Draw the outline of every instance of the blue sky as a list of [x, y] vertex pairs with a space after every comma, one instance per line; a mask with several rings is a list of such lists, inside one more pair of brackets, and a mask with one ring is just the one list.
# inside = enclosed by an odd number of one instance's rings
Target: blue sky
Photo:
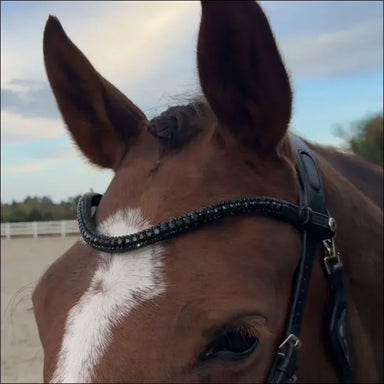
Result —
[[[87, 162], [71, 141], [55, 105], [45, 73], [42, 50], [42, 39], [44, 27], [49, 14], [57, 15], [69, 36], [101, 73], [122, 91], [151, 118], [171, 105], [185, 102], [186, 96], [200, 92], [196, 66], [196, 43], [200, 17], [200, 4], [196, 2], [74, 2], [1, 1], [1, 201], [23, 200], [27, 195], [50, 195], [56, 202], [92, 189], [103, 194], [113, 176], [111, 171], [98, 169]], [[291, 128], [306, 138], [319, 143], [341, 145], [342, 141], [335, 134], [335, 126], [340, 124], [348, 128], [350, 122], [383, 110], [383, 3], [379, 1], [295, 1], [265, 1], [261, 4], [270, 22], [291, 78], [294, 91], [294, 111]]]

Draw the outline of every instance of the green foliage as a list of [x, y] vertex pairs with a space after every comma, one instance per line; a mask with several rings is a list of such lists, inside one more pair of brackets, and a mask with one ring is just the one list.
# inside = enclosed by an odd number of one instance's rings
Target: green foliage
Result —
[[28, 221], [38, 221], [42, 220], [42, 213], [37, 209], [35, 208], [31, 210], [28, 215]]
[[61, 220], [67, 220], [76, 219], [76, 214], [77, 204], [80, 198], [80, 194], [78, 196], [69, 198], [67, 201], [62, 201], [58, 204], [55, 204], [48, 196], [38, 197], [33, 197], [27, 196], [22, 203], [14, 201], [10, 204], [1, 204], [1, 222], [11, 222], [34, 221]]
[[11, 211], [13, 212], [10, 213], [10, 217], [9, 221], [16, 222], [20, 222], [27, 221], [27, 213], [23, 210], [19, 208], [17, 208]]
[[352, 123], [349, 130], [342, 127], [338, 127], [336, 132], [338, 135], [346, 140], [346, 148], [366, 160], [382, 167], [383, 167], [383, 113], [377, 113], [377, 114], [361, 120]]

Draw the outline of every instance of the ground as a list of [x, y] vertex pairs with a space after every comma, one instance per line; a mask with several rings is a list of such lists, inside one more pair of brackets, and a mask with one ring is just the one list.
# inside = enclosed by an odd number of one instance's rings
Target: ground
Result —
[[77, 240], [78, 235], [65, 238], [55, 237], [48, 237], [35, 239], [31, 238], [25, 238], [5, 240], [1, 239], [1, 383], [43, 383], [43, 354], [34, 317], [32, 310], [31, 295], [38, 280], [50, 264], [63, 253]]

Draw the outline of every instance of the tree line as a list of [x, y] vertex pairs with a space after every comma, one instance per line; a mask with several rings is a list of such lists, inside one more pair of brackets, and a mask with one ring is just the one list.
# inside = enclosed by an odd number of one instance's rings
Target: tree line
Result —
[[76, 218], [76, 214], [77, 204], [80, 198], [80, 195], [68, 198], [67, 201], [62, 201], [58, 204], [54, 203], [48, 196], [38, 197], [27, 197], [21, 202], [14, 201], [10, 204], [1, 204], [1, 222], [13, 222], [36, 221], [63, 220], [70, 220]]
[[383, 168], [383, 113], [381, 112], [351, 123], [348, 128], [340, 126], [336, 127], [335, 133], [345, 141], [345, 148], [368, 161], [373, 163]]
[[[56, 220], [68, 220], [76, 218], [76, 210], [80, 195], [78, 195], [56, 204], [47, 196], [41, 197], [27, 197], [21, 202], [14, 201], [10, 204], [1, 204], [1, 222], [43, 221]], [[340, 127], [336, 127], [336, 134], [344, 139], [345, 143], [344, 148], [369, 161], [379, 166], [383, 167], [383, 113], [378, 113], [369, 117], [353, 122], [348, 128]]]

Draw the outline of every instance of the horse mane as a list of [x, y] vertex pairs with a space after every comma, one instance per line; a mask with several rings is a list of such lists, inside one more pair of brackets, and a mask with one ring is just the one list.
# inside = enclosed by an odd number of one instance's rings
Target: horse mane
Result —
[[180, 149], [201, 131], [206, 121], [212, 119], [212, 113], [207, 103], [201, 98], [199, 98], [186, 105], [172, 106], [158, 116], [150, 120], [148, 131], [159, 140], [162, 148], [162, 152], [168, 154]]
[[328, 146], [315, 145], [308, 143], [311, 149], [329, 163], [361, 191], [370, 198], [382, 209], [383, 207], [383, 169], [376, 165], [367, 161], [362, 158], [350, 153], [343, 152], [335, 148]]

